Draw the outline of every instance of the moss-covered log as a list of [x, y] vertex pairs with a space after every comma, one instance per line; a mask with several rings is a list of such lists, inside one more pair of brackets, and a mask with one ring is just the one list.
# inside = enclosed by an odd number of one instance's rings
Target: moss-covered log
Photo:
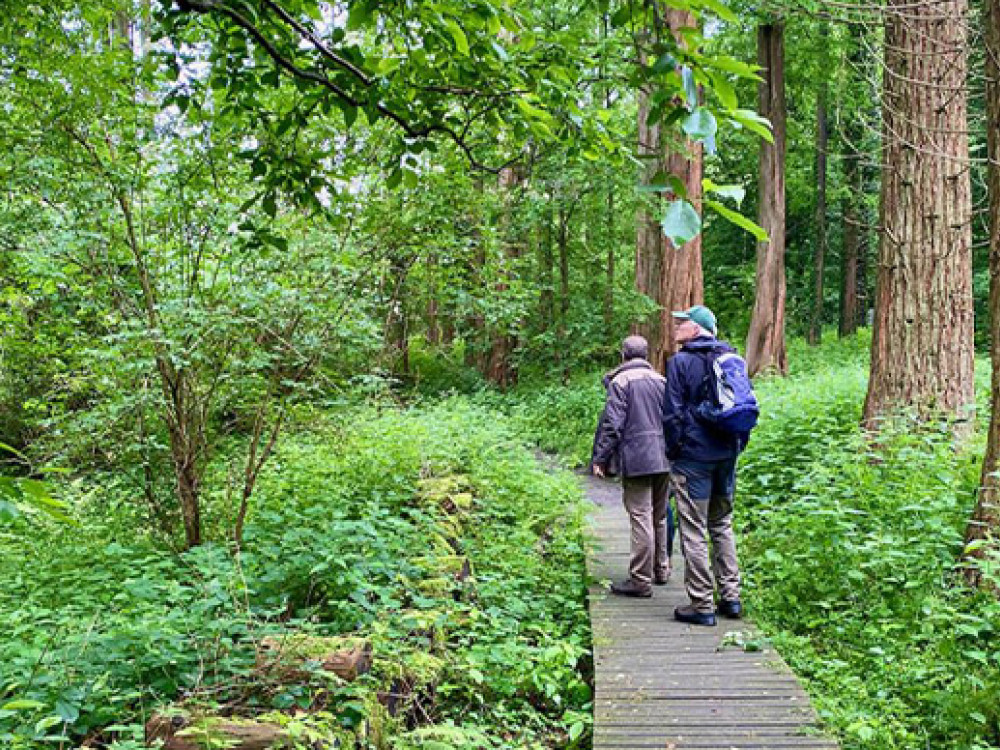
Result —
[[164, 750], [215, 750], [222, 747], [228, 750], [267, 750], [271, 748], [291, 748], [294, 743], [284, 728], [276, 724], [245, 719], [223, 718], [210, 716], [196, 717], [182, 713], [170, 714], [156, 714], [147, 723], [145, 729], [146, 746], [160, 747]]

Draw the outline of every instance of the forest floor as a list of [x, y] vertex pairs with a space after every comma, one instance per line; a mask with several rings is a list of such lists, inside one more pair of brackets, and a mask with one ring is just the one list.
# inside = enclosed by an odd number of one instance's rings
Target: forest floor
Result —
[[[466, 396], [424, 395], [407, 406], [382, 400], [304, 412], [286, 435], [255, 494], [240, 555], [227, 543], [234, 513], [225, 478], [234, 470], [222, 450], [205, 483], [206, 536], [215, 541], [181, 554], [156, 530], [130, 471], [96, 467], [65, 482], [59, 492], [72, 504], [76, 525], [21, 519], [0, 528], [0, 745], [17, 750], [90, 746], [129, 750], [143, 747], [146, 721], [167, 707], [270, 723], [300, 738], [341, 735], [389, 750], [588, 747], [593, 713], [591, 639], [585, 567], [585, 501], [577, 476], [538, 462], [535, 450], [554, 451], [570, 467], [585, 464], [603, 395], [599, 373], [583, 373], [568, 384], [527, 384], [507, 394], [479, 389]], [[867, 372], [863, 337], [812, 349], [795, 343], [791, 376], [758, 384], [764, 416], [739, 467], [737, 518], [745, 600], [761, 631], [802, 680], [823, 722], [846, 749], [931, 748], [938, 750], [1000, 749], [1000, 603], [962, 588], [956, 563], [978, 480], [982, 434], [957, 452], [944, 427], [888, 426], [878, 446], [869, 445], [857, 431]], [[262, 678], [260, 659], [266, 642], [345, 636], [361, 638], [371, 647], [371, 668], [357, 676], [331, 675], [316, 658], [307, 659], [307, 679]]]

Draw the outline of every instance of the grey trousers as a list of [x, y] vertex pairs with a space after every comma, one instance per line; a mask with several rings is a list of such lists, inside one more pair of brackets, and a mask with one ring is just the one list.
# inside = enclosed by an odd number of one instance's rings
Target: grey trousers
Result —
[[666, 522], [669, 485], [669, 475], [664, 473], [623, 479], [623, 501], [630, 520], [631, 532], [631, 551], [629, 567], [629, 577], [640, 586], [651, 587], [654, 575], [665, 578], [670, 572], [667, 539], [667, 526]]
[[[735, 460], [712, 463], [673, 461], [670, 478], [677, 504], [682, 550], [685, 561], [685, 586], [692, 605], [699, 613], [715, 612], [713, 573], [722, 599], [737, 602], [740, 598], [740, 580], [734, 534], [732, 527]], [[710, 565], [708, 541], [705, 536], [711, 539], [712, 552]]]

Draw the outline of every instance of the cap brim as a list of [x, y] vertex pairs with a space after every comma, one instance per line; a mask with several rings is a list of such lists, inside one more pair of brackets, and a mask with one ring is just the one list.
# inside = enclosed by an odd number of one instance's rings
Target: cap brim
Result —
[[672, 317], [679, 319], [688, 320], [692, 319], [688, 312], [684, 311], [672, 311]]

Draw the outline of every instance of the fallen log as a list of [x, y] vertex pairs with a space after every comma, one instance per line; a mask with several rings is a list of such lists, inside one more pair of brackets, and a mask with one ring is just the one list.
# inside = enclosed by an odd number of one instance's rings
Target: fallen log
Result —
[[245, 719], [225, 718], [210, 716], [197, 717], [181, 713], [171, 714], [156, 714], [145, 724], [145, 743], [147, 747], [160, 747], [164, 750], [215, 750], [222, 747], [228, 750], [268, 750], [274, 748], [293, 748], [294, 742], [284, 728], [276, 724]]

